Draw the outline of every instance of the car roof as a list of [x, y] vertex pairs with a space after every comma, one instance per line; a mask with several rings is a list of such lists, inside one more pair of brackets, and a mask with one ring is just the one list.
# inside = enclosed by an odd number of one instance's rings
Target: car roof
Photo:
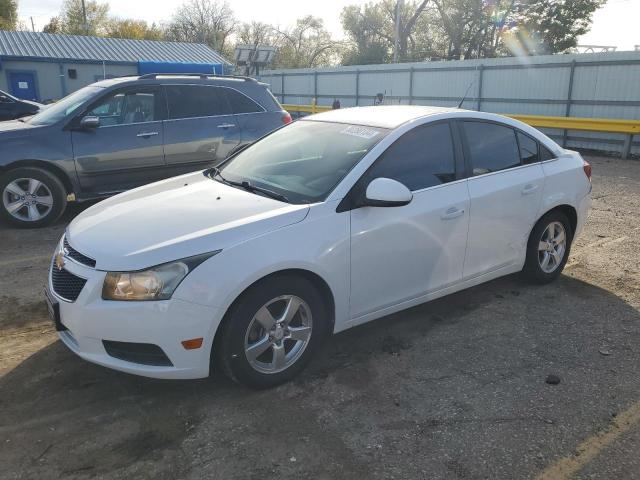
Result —
[[371, 106], [336, 109], [306, 117], [303, 120], [310, 120], [363, 125], [374, 127], [394, 129], [405, 123], [422, 117], [445, 113], [462, 112], [466, 112], [466, 110], [452, 108], [429, 106], [393, 105], [383, 105], [379, 106]]

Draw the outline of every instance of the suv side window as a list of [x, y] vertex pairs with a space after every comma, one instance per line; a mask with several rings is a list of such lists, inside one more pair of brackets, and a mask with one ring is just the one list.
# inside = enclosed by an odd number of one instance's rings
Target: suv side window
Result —
[[456, 180], [454, 149], [451, 130], [448, 122], [419, 126], [406, 133], [392, 144], [382, 155], [366, 175], [369, 180], [380, 177], [390, 178], [398, 181], [414, 191]]
[[166, 85], [166, 90], [170, 119], [181, 119], [227, 115], [231, 113], [227, 102], [219, 87], [200, 85]]
[[516, 138], [515, 131], [509, 127], [481, 121], [463, 121], [464, 129], [470, 153], [473, 172], [473, 176], [494, 172], [518, 166], [520, 165], [520, 155]]
[[231, 88], [226, 88], [222, 87], [221, 91], [226, 97], [234, 114], [265, 112], [264, 109], [254, 101], [245, 95]]
[[161, 103], [163, 100], [159, 89], [151, 87], [143, 87], [138, 89], [131, 89], [116, 91], [101, 100], [88, 111], [84, 116], [95, 116], [100, 117], [100, 126], [108, 126], [132, 124], [156, 121], [161, 119]]
[[527, 135], [517, 131], [518, 142], [520, 150], [520, 158], [523, 165], [525, 165], [539, 162], [538, 145], [537, 141], [536, 141]]

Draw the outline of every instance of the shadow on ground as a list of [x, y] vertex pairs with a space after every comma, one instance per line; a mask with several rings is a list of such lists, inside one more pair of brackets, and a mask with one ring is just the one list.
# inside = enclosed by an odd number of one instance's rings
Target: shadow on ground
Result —
[[[304, 478], [525, 478], [544, 468], [555, 456], [569, 452], [580, 440], [610, 421], [610, 417], [634, 399], [640, 380], [637, 374], [640, 314], [621, 299], [593, 285], [565, 276], [549, 286], [530, 286], [511, 276], [393, 315], [332, 337], [307, 370], [293, 382], [269, 391], [255, 392], [239, 387], [219, 375], [211, 379], [192, 381], [162, 381], [129, 376], [84, 362], [57, 342], [35, 353], [0, 379], [0, 460], [3, 478], [86, 478], [98, 475], [113, 478]], [[547, 385], [544, 378], [551, 373], [561, 377], [560, 386]]]

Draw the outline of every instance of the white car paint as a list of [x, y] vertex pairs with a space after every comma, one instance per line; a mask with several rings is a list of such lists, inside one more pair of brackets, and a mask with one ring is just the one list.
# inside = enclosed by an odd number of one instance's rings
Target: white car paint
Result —
[[[393, 129], [348, 173], [323, 202], [306, 205], [291, 205], [218, 183], [197, 172], [132, 190], [93, 206], [74, 219], [65, 233], [70, 246], [97, 261], [95, 269], [66, 258], [66, 270], [88, 280], [75, 302], [67, 302], [53, 294], [60, 302], [61, 320], [68, 330], [59, 334], [63, 342], [84, 359], [123, 371], [157, 378], [197, 378], [207, 376], [214, 336], [227, 310], [237, 297], [256, 281], [272, 273], [293, 268], [310, 272], [324, 281], [332, 294], [335, 311], [335, 333], [371, 320], [522, 269], [528, 235], [538, 218], [560, 204], [575, 208], [578, 220], [575, 235], [579, 234], [587, 214], [591, 186], [583, 170], [580, 155], [564, 149], [538, 131], [515, 120], [487, 113], [429, 107], [395, 107], [346, 108], [308, 117], [304, 121], [338, 122]], [[466, 118], [483, 119], [510, 125], [534, 137], [557, 156], [554, 160], [456, 181], [414, 192], [410, 204], [395, 208], [366, 207], [337, 213], [337, 207], [358, 179], [395, 140], [418, 125], [441, 120]], [[103, 300], [101, 294], [106, 271], [133, 271], [215, 250], [222, 250], [189, 273], [169, 300], [130, 302]], [[171, 367], [150, 366], [119, 360], [107, 355], [101, 340], [159, 344], [173, 363]], [[203, 348], [185, 351], [180, 341], [203, 336]]]

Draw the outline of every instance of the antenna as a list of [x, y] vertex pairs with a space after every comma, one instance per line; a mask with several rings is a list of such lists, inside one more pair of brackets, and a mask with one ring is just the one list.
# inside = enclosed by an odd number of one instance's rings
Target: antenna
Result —
[[475, 82], [475, 79], [473, 79], [470, 83], [464, 95], [460, 101], [457, 106], [457, 108], [461, 108], [471, 88]]

